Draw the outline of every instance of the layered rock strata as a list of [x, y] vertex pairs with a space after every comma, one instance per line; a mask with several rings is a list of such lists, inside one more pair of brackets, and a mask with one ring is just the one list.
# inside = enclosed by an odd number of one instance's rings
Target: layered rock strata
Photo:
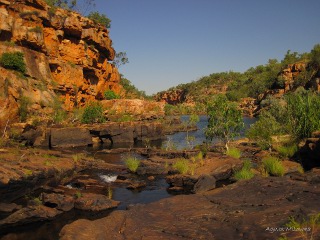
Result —
[[27, 97], [30, 102], [29, 109], [43, 112], [46, 107], [52, 107], [58, 95], [62, 95], [59, 100], [63, 102], [66, 110], [71, 110], [76, 106], [84, 105], [88, 101], [103, 99], [103, 92], [110, 89], [119, 94], [121, 89], [119, 73], [116, 67], [109, 62], [115, 58], [115, 52], [113, 48], [108, 29], [77, 13], [57, 8], [53, 9], [42, 0], [22, 0], [10, 1], [0, 0], [0, 55], [6, 52], [12, 53], [17, 52], [23, 53], [27, 71], [24, 75], [0, 67], [0, 115], [0, 119], [11, 119], [16, 116], [23, 97]]

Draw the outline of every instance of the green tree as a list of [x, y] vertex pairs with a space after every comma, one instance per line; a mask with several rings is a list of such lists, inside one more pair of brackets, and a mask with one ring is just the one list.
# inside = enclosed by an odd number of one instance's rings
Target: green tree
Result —
[[225, 95], [218, 95], [207, 105], [207, 115], [209, 116], [207, 129], [205, 130], [206, 138], [212, 141], [216, 137], [223, 141], [227, 150], [229, 149], [228, 145], [230, 141], [235, 137], [239, 135], [241, 130], [244, 126], [241, 110], [238, 109], [236, 104], [228, 101]]
[[310, 57], [310, 61], [309, 65], [314, 71], [318, 71], [320, 68], [320, 44], [316, 44], [312, 50], [311, 49]]
[[104, 14], [100, 14], [99, 12], [95, 11], [96, 12], [91, 12], [87, 17], [92, 20], [96, 23], [98, 24], [98, 23], [106, 27], [106, 28], [110, 28], [111, 26], [111, 20]]
[[113, 62], [118, 69], [121, 65], [123, 65], [127, 63], [129, 63], [129, 62], [126, 52], [118, 52], [117, 54], [116, 52], [115, 59], [114, 58]]

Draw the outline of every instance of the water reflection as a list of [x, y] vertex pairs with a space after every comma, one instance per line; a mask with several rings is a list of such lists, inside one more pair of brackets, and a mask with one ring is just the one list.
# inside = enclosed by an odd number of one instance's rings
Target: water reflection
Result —
[[[206, 140], [204, 131], [207, 126], [208, 122], [208, 117], [204, 115], [200, 115], [202, 116], [199, 116], [199, 121], [197, 124], [198, 129], [199, 130], [186, 133], [187, 132], [181, 132], [170, 135], [167, 136], [167, 140], [163, 142], [163, 147], [165, 148], [169, 144], [173, 144], [177, 149], [181, 149], [188, 148], [188, 142], [186, 141], [187, 135], [193, 139], [193, 145], [198, 145], [204, 143]], [[245, 117], [243, 118], [245, 127], [244, 128], [241, 133], [240, 137], [244, 137], [246, 129], [248, 129], [252, 123], [253, 124], [256, 120], [256, 118]], [[185, 122], [187, 122], [190, 116], [186, 115], [185, 116], [181, 116], [181, 120]], [[219, 140], [217, 139], [213, 139], [213, 143], [217, 142]]]

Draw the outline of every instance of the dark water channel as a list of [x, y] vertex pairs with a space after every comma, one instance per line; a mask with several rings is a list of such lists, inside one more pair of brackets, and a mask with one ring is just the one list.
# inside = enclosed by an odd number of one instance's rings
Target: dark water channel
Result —
[[[77, 174], [71, 181], [65, 185], [69, 188], [77, 188], [81, 191], [87, 191], [76, 185], [77, 179], [86, 178], [93, 179], [99, 182], [99, 185], [106, 186], [112, 190], [112, 199], [121, 202], [119, 206], [115, 209], [97, 212], [83, 211], [73, 209], [73, 210], [60, 214], [53, 220], [34, 223], [8, 229], [0, 229], [0, 239], [17, 239], [40, 240], [38, 239], [50, 240], [59, 239], [59, 233], [62, 227], [78, 219], [88, 219], [92, 220], [101, 218], [106, 216], [115, 210], [123, 210], [132, 204], [144, 204], [156, 201], [173, 195], [167, 191], [168, 185], [165, 180], [164, 176], [158, 176], [153, 180], [149, 180], [145, 177], [140, 177], [136, 175], [130, 175], [129, 178], [133, 180], [142, 181], [146, 181], [146, 186], [140, 189], [132, 190], [127, 189], [123, 184], [111, 181], [109, 179], [114, 179], [123, 174], [127, 174], [126, 171], [112, 172], [102, 169], [88, 169]], [[194, 137], [194, 145], [200, 144], [205, 141], [204, 130], [207, 124], [207, 116], [200, 116], [200, 120], [197, 125], [198, 130], [191, 132], [182, 132], [167, 136], [167, 140], [152, 142], [151, 145], [159, 148], [164, 147], [169, 143], [174, 143], [177, 149], [182, 149], [188, 147], [186, 139], [187, 135]], [[94, 157], [115, 165], [123, 166], [126, 154], [97, 153], [97, 151], [110, 147], [107, 145], [93, 148], [79, 149], [74, 152], [83, 151], [87, 151], [94, 155]], [[246, 128], [256, 120], [252, 118], [244, 118]], [[91, 192], [107, 195], [105, 190], [101, 191], [101, 188], [91, 190]], [[24, 205], [26, 204], [22, 198], [16, 203]], [[182, 121], [187, 121], [189, 116], [182, 116]], [[40, 192], [33, 193], [33, 197], [39, 196]], [[133, 147], [131, 146], [119, 145], [114, 147]], [[143, 143], [138, 143], [137, 147], [143, 146]], [[5, 216], [0, 216], [2, 218]]]

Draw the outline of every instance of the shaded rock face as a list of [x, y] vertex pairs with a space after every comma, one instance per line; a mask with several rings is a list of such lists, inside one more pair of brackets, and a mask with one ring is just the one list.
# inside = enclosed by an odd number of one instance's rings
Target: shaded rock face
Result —
[[242, 111], [244, 115], [250, 116], [254, 116], [257, 111], [258, 111], [259, 107], [257, 100], [253, 98], [242, 98], [239, 104], [239, 107]]
[[298, 153], [297, 154], [302, 161], [303, 168], [309, 170], [315, 167], [320, 167], [320, 138], [318, 137], [313, 137], [315, 138], [310, 138], [306, 139], [306, 141], [304, 145], [300, 148]]
[[57, 147], [62, 148], [86, 146], [93, 144], [93, 138], [99, 138], [100, 143], [116, 144], [121, 143], [131, 143], [148, 140], [148, 141], [159, 140], [163, 139], [164, 135], [163, 127], [161, 123], [153, 122], [127, 122], [123, 123], [112, 122], [108, 123], [95, 125], [88, 125], [80, 127], [74, 127], [38, 129], [33, 128], [26, 130], [21, 130], [22, 132], [18, 140], [25, 142], [27, 146], [48, 147]]
[[[244, 181], [202, 194], [176, 196], [146, 205], [136, 205], [125, 211], [115, 211], [107, 217], [95, 221], [83, 220], [78, 220], [64, 227], [60, 233], [61, 239], [177, 239], [185, 238], [190, 239], [277, 239], [284, 234], [291, 239], [299, 239], [300, 233], [296, 231], [277, 231], [273, 232], [269, 229], [284, 227], [291, 217], [300, 220], [310, 214], [315, 214], [319, 212], [318, 203], [320, 199], [319, 186], [305, 182], [288, 180], [288, 178], [256, 178], [249, 181]], [[315, 234], [314, 238], [319, 238], [319, 233]]]
[[288, 68], [283, 69], [279, 75], [284, 81], [282, 86], [280, 87], [286, 92], [287, 92], [294, 89], [294, 83], [297, 78], [300, 74], [302, 72], [305, 70], [306, 70], [306, 64], [302, 62], [298, 62], [300, 63], [290, 64], [286, 67]]
[[0, 67], [0, 92], [5, 94], [0, 94], [0, 117], [11, 118], [16, 115], [19, 104], [18, 100], [23, 96], [29, 97], [32, 104], [31, 109], [38, 110], [47, 107], [48, 103], [52, 103], [56, 93], [60, 93], [66, 109], [71, 110], [75, 106], [83, 105], [88, 101], [103, 98], [103, 91], [111, 89], [117, 93], [121, 91], [120, 79], [118, 71], [114, 65], [110, 63], [114, 58], [115, 54], [108, 30], [104, 27], [74, 12], [70, 12], [62, 9], [52, 9], [42, 0], [21, 0], [17, 1], [0, 1], [0, 55], [5, 52], [23, 52], [27, 70], [25, 79], [11, 71]]

